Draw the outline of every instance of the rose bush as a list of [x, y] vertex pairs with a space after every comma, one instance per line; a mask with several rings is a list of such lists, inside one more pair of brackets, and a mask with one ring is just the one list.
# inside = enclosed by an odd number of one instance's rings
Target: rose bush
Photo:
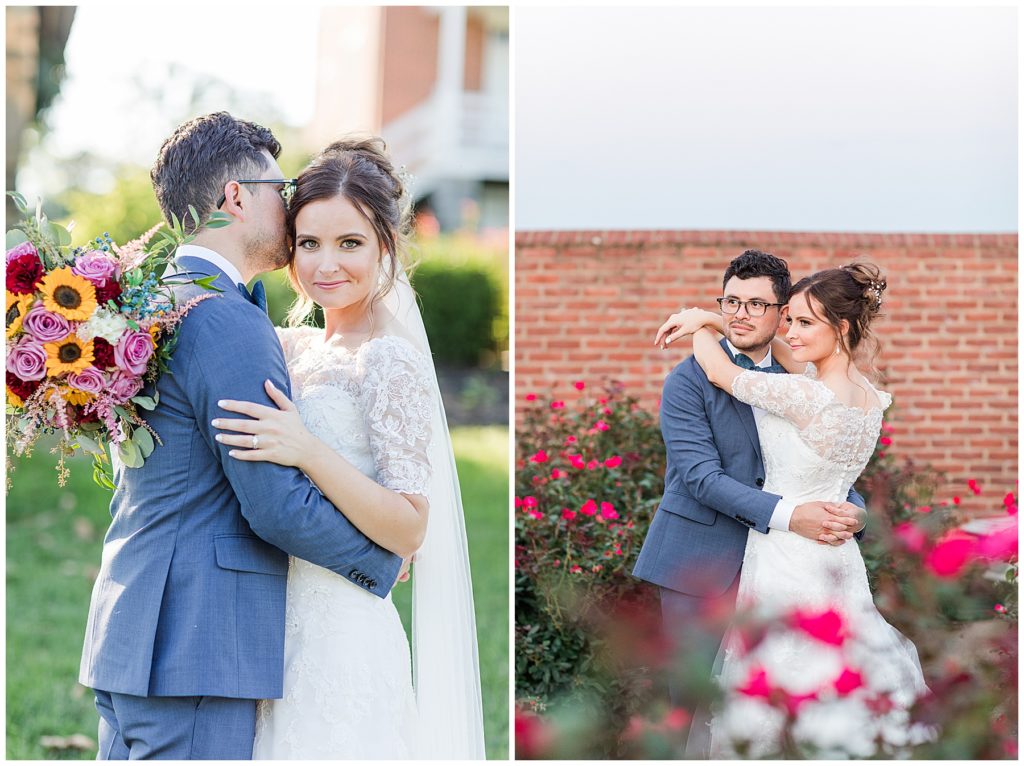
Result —
[[[516, 667], [517, 729], [528, 733], [516, 755], [527, 758], [682, 758], [689, 725], [688, 712], [670, 707], [664, 679], [687, 668], [687, 657], [673, 654], [660, 630], [655, 588], [632, 579], [630, 572], [662, 493], [665, 452], [655, 418], [613, 384], [594, 394], [588, 381], [570, 381], [571, 393], [526, 396], [525, 415], [517, 435], [516, 510]], [[959, 497], [935, 500], [942, 477], [927, 467], [897, 461], [891, 450], [900, 437], [895, 424], [886, 422], [875, 453], [857, 486], [868, 502], [869, 524], [861, 545], [879, 611], [916, 644], [930, 691], [909, 711], [913, 719], [940, 732], [934, 740], [915, 746], [913, 758], [1015, 758], [1017, 750], [1017, 499], [1014, 492], [991, 495], [991, 519], [978, 522], [961, 513]], [[825, 619], [796, 615], [779, 625], [758, 628], [757, 636], [774, 629], [809, 630], [831, 636]], [[854, 691], [856, 668], [834, 680], [832, 693]], [[721, 694], [712, 684], [691, 679], [708, 704]], [[747, 690], [753, 695], [768, 688], [753, 678]], [[989, 497], [972, 479], [965, 491]], [[805, 742], [789, 754], [813, 755]]]

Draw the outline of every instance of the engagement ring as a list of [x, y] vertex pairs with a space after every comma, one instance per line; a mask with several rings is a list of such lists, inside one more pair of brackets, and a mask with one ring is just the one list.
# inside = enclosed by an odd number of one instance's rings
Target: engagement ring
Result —
[[258, 449], [258, 435], [253, 435], [252, 440], [252, 447], [250, 447], [254, 450]]

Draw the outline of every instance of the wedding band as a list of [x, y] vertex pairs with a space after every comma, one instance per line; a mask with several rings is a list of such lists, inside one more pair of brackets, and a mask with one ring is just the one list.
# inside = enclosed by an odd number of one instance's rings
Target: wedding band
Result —
[[253, 435], [252, 438], [252, 447], [250, 447], [254, 450], [258, 449], [258, 435]]

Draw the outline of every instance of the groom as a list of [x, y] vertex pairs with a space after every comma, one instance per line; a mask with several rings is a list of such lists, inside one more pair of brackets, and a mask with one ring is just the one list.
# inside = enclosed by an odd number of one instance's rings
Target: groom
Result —
[[[669, 684], [673, 706], [694, 709], [710, 681], [713, 660], [724, 635], [725, 623], [733, 610], [748, 530], [770, 535], [773, 530], [788, 530], [823, 543], [840, 545], [863, 526], [864, 501], [851, 487], [847, 503], [831, 504], [818, 501], [797, 505], [762, 489], [766, 475], [756, 425], [762, 413], [712, 385], [692, 356], [674, 368], [665, 381], [659, 418], [668, 456], [664, 496], [652, 522], [632, 574], [659, 586], [664, 628], [685, 655], [686, 664]], [[749, 249], [730, 262], [723, 279], [723, 296], [741, 302], [731, 315], [723, 306], [724, 347], [737, 365], [781, 373], [786, 371], [772, 360], [770, 345], [778, 329], [792, 283], [786, 263], [773, 255]]]
[[[266, 379], [290, 395], [289, 381], [282, 350], [260, 300], [261, 288], [251, 297], [244, 285], [256, 274], [285, 266], [288, 256], [283, 190], [289, 185], [277, 164], [280, 144], [267, 129], [220, 112], [182, 124], [163, 145], [151, 175], [164, 217], [190, 221], [189, 204], [206, 220], [217, 209], [231, 217], [229, 227], [199, 230], [192, 244], [178, 248], [177, 268], [195, 278], [211, 276], [220, 293], [197, 304], [183, 321], [170, 369], [158, 381], [159, 404], [146, 418], [162, 441], [140, 469], [118, 467], [109, 527], [92, 596], [80, 673], [80, 683], [94, 688], [99, 716], [99, 759], [250, 759], [253, 747], [256, 699], [282, 697], [286, 579], [289, 553], [327, 568], [380, 597], [386, 596], [399, 573], [402, 559], [371, 542], [350, 524], [299, 470], [270, 463], [235, 460], [216, 439], [212, 421], [227, 414], [217, 404], [224, 399], [259, 401], [273, 407], [263, 388]], [[207, 292], [190, 284], [177, 289], [178, 305]]]

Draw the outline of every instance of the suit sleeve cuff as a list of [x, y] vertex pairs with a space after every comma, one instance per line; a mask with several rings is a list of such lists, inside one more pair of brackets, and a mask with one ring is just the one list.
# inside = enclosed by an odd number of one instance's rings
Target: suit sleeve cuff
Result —
[[775, 507], [768, 525], [770, 529], [776, 529], [784, 531], [788, 531], [791, 518], [796, 506], [795, 502], [789, 501], [784, 497], [779, 499]]

